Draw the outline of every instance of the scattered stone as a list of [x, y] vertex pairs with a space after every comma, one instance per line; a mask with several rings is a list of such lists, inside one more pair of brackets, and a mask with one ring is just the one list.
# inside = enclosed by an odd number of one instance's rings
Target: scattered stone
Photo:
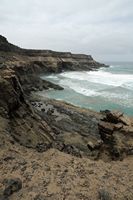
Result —
[[57, 149], [61, 151], [63, 151], [64, 147], [65, 149], [65, 144], [61, 142], [57, 142], [59, 141], [53, 143], [52, 147]]
[[23, 172], [27, 170], [25, 169], [28, 167], [25, 166], [21, 168], [22, 173]]
[[44, 112], [45, 112], [45, 108], [42, 108], [41, 111]]
[[51, 144], [43, 143], [38, 143], [36, 147], [36, 150], [41, 153], [41, 152], [45, 152], [46, 151], [50, 148], [51, 148]]
[[62, 150], [65, 152], [69, 154], [73, 155], [77, 157], [81, 157], [81, 155], [79, 149], [78, 149], [73, 145], [65, 145], [64, 149]]
[[102, 143], [102, 140], [98, 140], [100, 141], [89, 141], [87, 145], [88, 147], [91, 151], [99, 149]]
[[37, 194], [34, 198], [34, 200], [46, 200], [46, 199], [43, 195], [39, 194]]
[[22, 187], [22, 181], [18, 178], [14, 178], [16, 179], [8, 179], [4, 180], [5, 188], [4, 192], [3, 193], [5, 197], [7, 197], [11, 195], [15, 192], [19, 191]]
[[14, 160], [16, 158], [12, 156], [6, 156], [6, 158], [5, 156], [3, 160], [5, 161]]
[[110, 196], [109, 192], [103, 189], [99, 191], [99, 200], [112, 200], [111, 196]]

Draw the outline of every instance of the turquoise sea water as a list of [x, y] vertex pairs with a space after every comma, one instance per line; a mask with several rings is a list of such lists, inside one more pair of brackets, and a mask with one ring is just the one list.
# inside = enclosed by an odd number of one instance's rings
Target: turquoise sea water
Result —
[[39, 94], [46, 96], [46, 97], [65, 101], [81, 107], [88, 108], [98, 111], [108, 109], [115, 109], [120, 110], [124, 112], [129, 115], [133, 115], [133, 63], [115, 63], [106, 63], [111, 66], [108, 68], [102, 68], [97, 71], [91, 71], [85, 72], [87, 71], [78, 72], [80, 71], [70, 72], [66, 72], [59, 74], [54, 74], [46, 76], [42, 76], [43, 79], [48, 80], [65, 88], [61, 91], [54, 90], [52, 89], [47, 91], [43, 91]]

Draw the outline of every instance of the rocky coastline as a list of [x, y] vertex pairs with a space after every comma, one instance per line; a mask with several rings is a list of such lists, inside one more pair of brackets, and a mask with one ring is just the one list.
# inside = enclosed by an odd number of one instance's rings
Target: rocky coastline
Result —
[[[0, 36], [0, 146], [1, 150], [0, 163], [0, 171], [2, 175], [0, 179], [0, 185], [2, 189], [0, 192], [0, 199], [6, 200], [11, 199], [35, 199], [33, 200], [53, 199], [124, 199], [123, 195], [114, 190], [108, 189], [111, 184], [105, 189], [105, 187], [98, 190], [98, 185], [101, 179], [98, 175], [98, 183], [93, 185], [92, 190], [97, 190], [91, 194], [87, 193], [79, 187], [79, 192], [69, 189], [64, 186], [66, 180], [66, 186], [69, 181], [62, 178], [64, 182], [59, 184], [55, 183], [53, 191], [49, 192], [48, 188], [53, 188], [52, 183], [52, 178], [50, 172], [54, 174], [56, 180], [58, 178], [52, 169], [49, 171], [41, 169], [43, 162], [48, 162], [48, 167], [55, 168], [61, 176], [64, 169], [63, 164], [60, 159], [64, 159], [64, 163], [70, 162], [65, 170], [68, 170], [74, 164], [75, 171], [79, 165], [79, 175], [83, 173], [87, 173], [87, 165], [91, 164], [90, 170], [95, 171], [94, 169], [102, 171], [101, 163], [108, 163], [103, 166], [103, 171], [108, 165], [113, 168], [114, 164], [111, 162], [120, 162], [121, 169], [120, 173], [124, 172], [126, 164], [130, 162], [130, 166], [132, 169], [133, 141], [133, 117], [129, 117], [118, 111], [105, 111], [98, 113], [91, 110], [79, 108], [64, 102], [46, 99], [34, 94], [38, 91], [45, 90], [52, 88], [62, 90], [63, 88], [50, 82], [41, 79], [39, 74], [52, 73], [59, 73], [65, 70], [96, 70], [101, 67], [109, 67], [95, 61], [90, 55], [74, 54], [67, 52], [56, 52], [49, 50], [29, 50], [20, 48], [8, 42], [5, 37]], [[130, 169], [129, 174], [124, 179], [124, 193], [130, 197], [127, 199], [132, 199], [132, 193], [130, 189], [132, 182], [130, 179]], [[35, 173], [46, 173], [45, 181], [47, 182], [44, 187], [40, 186], [36, 192], [34, 180], [41, 184], [43, 179], [36, 180]], [[71, 174], [65, 172], [65, 178], [69, 177], [73, 180], [72, 176], [77, 178], [76, 171], [72, 172], [70, 169]], [[25, 169], [21, 170], [21, 166], [19, 156], [26, 162], [24, 165]], [[3, 182], [3, 179], [7, 178], [11, 172], [11, 178], [21, 178]], [[32, 187], [31, 196], [25, 196], [22, 191], [26, 191], [27, 194]], [[59, 166], [54, 166], [54, 164], [48, 161], [48, 157], [57, 164], [59, 160]], [[30, 170], [31, 177], [28, 179], [28, 170]], [[126, 178], [127, 178], [130, 184], [126, 186]], [[53, 160], [57, 157], [58, 159], [57, 163]], [[112, 173], [113, 178], [113, 172], [108, 169], [108, 173]], [[84, 159], [85, 166], [81, 166]], [[35, 162], [37, 167], [33, 170]], [[93, 181], [93, 176], [88, 177]], [[82, 178], [76, 181], [80, 183]], [[122, 191], [120, 185], [118, 191]], [[87, 183], [85, 188], [90, 187]], [[119, 168], [117, 171], [117, 175], [119, 175]], [[84, 176], [84, 181], [88, 180]], [[22, 178], [23, 186], [20, 180]], [[22, 186], [17, 188], [18, 184]], [[31, 154], [34, 159], [30, 158]]]

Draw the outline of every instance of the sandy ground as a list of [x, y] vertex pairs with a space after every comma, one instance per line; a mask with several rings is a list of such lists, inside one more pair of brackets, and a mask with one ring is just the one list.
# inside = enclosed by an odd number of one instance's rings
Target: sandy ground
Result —
[[[89, 159], [83, 158], [77, 158], [54, 149], [51, 149], [43, 153], [39, 153], [34, 150], [26, 148], [17, 144], [11, 145], [10, 143], [5, 146], [1, 148], [0, 155], [0, 186], [1, 190], [4, 189], [3, 180], [6, 178], [19, 178], [22, 180], [23, 186], [21, 190], [13, 194], [9, 199], [12, 200], [74, 200], [82, 199], [83, 200], [92, 200], [103, 199], [108, 200], [112, 199], [119, 200], [133, 200], [133, 161], [132, 157], [125, 158], [123, 161], [119, 161], [105, 162], [101, 160], [95, 161]], [[99, 194], [100, 192], [104, 194], [105, 197], [101, 198]]]

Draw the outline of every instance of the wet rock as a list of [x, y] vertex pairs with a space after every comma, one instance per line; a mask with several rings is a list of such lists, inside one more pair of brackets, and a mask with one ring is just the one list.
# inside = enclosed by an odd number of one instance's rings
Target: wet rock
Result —
[[8, 179], [4, 180], [5, 188], [4, 192], [3, 193], [5, 197], [7, 197], [11, 195], [15, 192], [19, 191], [22, 187], [22, 181], [18, 178], [14, 178], [16, 179]]

